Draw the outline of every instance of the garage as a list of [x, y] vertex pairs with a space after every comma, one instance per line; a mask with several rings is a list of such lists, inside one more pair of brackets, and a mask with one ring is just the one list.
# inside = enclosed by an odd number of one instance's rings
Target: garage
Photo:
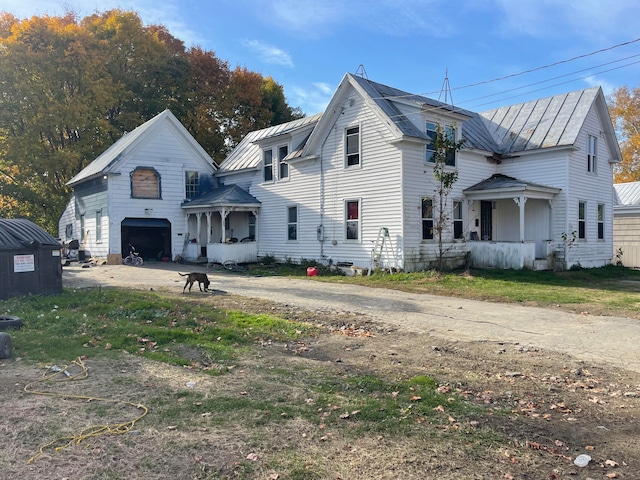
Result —
[[129, 245], [133, 245], [139, 254], [145, 261], [152, 260], [160, 261], [165, 257], [171, 257], [171, 225], [170, 221], [166, 219], [148, 218], [125, 218], [121, 223], [121, 250], [123, 257], [127, 255], [129, 251]]

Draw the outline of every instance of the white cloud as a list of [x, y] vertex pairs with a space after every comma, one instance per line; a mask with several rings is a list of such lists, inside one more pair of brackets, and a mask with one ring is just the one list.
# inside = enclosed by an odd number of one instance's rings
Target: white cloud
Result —
[[291, 89], [293, 93], [289, 96], [288, 100], [290, 105], [298, 106], [306, 113], [310, 115], [324, 111], [334, 92], [334, 88], [327, 83], [317, 82], [312, 84], [310, 88], [299, 87], [295, 86]]
[[261, 58], [265, 63], [279, 65], [290, 67], [294, 66], [293, 61], [290, 54], [277, 47], [265, 43], [259, 40], [243, 40], [242, 44], [256, 53], [261, 56]]

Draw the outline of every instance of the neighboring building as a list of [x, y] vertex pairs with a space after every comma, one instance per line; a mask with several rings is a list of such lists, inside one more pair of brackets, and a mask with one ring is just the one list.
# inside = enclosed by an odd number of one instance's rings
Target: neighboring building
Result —
[[614, 206], [614, 238], [613, 243], [615, 257], [614, 262], [619, 263], [626, 267], [640, 268], [640, 182], [629, 182], [627, 183], [614, 184], [616, 196], [616, 200]]
[[[432, 158], [434, 133], [437, 123], [458, 139], [467, 139], [464, 149], [449, 157], [447, 169], [458, 171], [458, 179], [445, 202], [447, 226], [444, 232], [444, 249], [448, 267], [467, 263], [480, 267], [509, 268], [567, 268], [577, 264], [590, 268], [613, 262], [613, 164], [620, 161], [620, 152], [601, 88], [592, 88], [479, 113], [475, 113], [348, 74], [343, 79], [324, 113], [249, 133], [219, 167], [210, 183], [211, 191], [184, 203], [174, 196], [175, 205], [189, 221], [187, 244], [172, 243], [174, 252], [190, 259], [205, 257], [210, 261], [246, 261], [267, 255], [297, 261], [305, 259], [323, 263], [344, 263], [366, 268], [373, 264], [413, 271], [435, 266], [439, 251], [435, 233], [439, 205]], [[157, 168], [151, 157], [143, 162], [130, 160], [120, 171], [127, 174], [140, 165]], [[130, 193], [131, 189], [110, 189], [109, 198]], [[116, 226], [127, 217], [121, 214], [110, 222]], [[75, 201], [76, 219], [81, 215]]]

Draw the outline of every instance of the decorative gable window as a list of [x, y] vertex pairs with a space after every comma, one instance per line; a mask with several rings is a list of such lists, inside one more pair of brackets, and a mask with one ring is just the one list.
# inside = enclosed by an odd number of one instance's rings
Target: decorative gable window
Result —
[[289, 146], [285, 145], [278, 148], [278, 161], [279, 179], [283, 179], [288, 178], [289, 174], [288, 164], [284, 160], [288, 153], [288, 147]]
[[345, 202], [346, 230], [346, 240], [360, 240], [360, 200], [349, 200]]
[[596, 173], [597, 161], [597, 148], [598, 146], [597, 141], [597, 137], [592, 135], [588, 135], [587, 156], [587, 172], [592, 173]]
[[586, 202], [580, 201], [578, 205], [578, 239], [586, 239]]
[[199, 173], [196, 171], [186, 171], [185, 174], [185, 195], [187, 199], [192, 199], [197, 196], [199, 188]]
[[345, 167], [360, 165], [360, 152], [361, 148], [360, 137], [360, 126], [354, 126], [356, 127], [347, 128], [345, 132]]
[[[426, 134], [430, 139], [426, 146], [426, 163], [435, 163], [434, 155], [436, 150], [435, 143], [437, 135], [437, 124], [430, 122], [426, 122]], [[446, 153], [446, 157], [445, 164], [448, 166], [455, 166], [455, 150], [449, 149]], [[444, 132], [449, 139], [455, 140], [456, 136], [456, 130], [449, 126], [444, 128]]]
[[292, 241], [297, 240], [298, 220], [298, 206], [291, 206], [287, 208], [287, 240]]
[[265, 150], [263, 154], [263, 178], [265, 182], [273, 181], [273, 150]]
[[150, 167], [138, 167], [130, 174], [131, 180], [131, 194], [132, 198], [160, 199], [161, 195], [160, 176], [154, 168]]
[[433, 230], [434, 226], [433, 213], [433, 200], [427, 197], [423, 197], [421, 202], [422, 220], [422, 240], [432, 240], [434, 237]]

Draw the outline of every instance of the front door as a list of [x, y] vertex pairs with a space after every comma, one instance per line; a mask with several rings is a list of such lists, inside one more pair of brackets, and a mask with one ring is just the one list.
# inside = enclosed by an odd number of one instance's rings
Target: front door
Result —
[[481, 236], [480, 240], [487, 241], [492, 240], [492, 201], [481, 201]]

